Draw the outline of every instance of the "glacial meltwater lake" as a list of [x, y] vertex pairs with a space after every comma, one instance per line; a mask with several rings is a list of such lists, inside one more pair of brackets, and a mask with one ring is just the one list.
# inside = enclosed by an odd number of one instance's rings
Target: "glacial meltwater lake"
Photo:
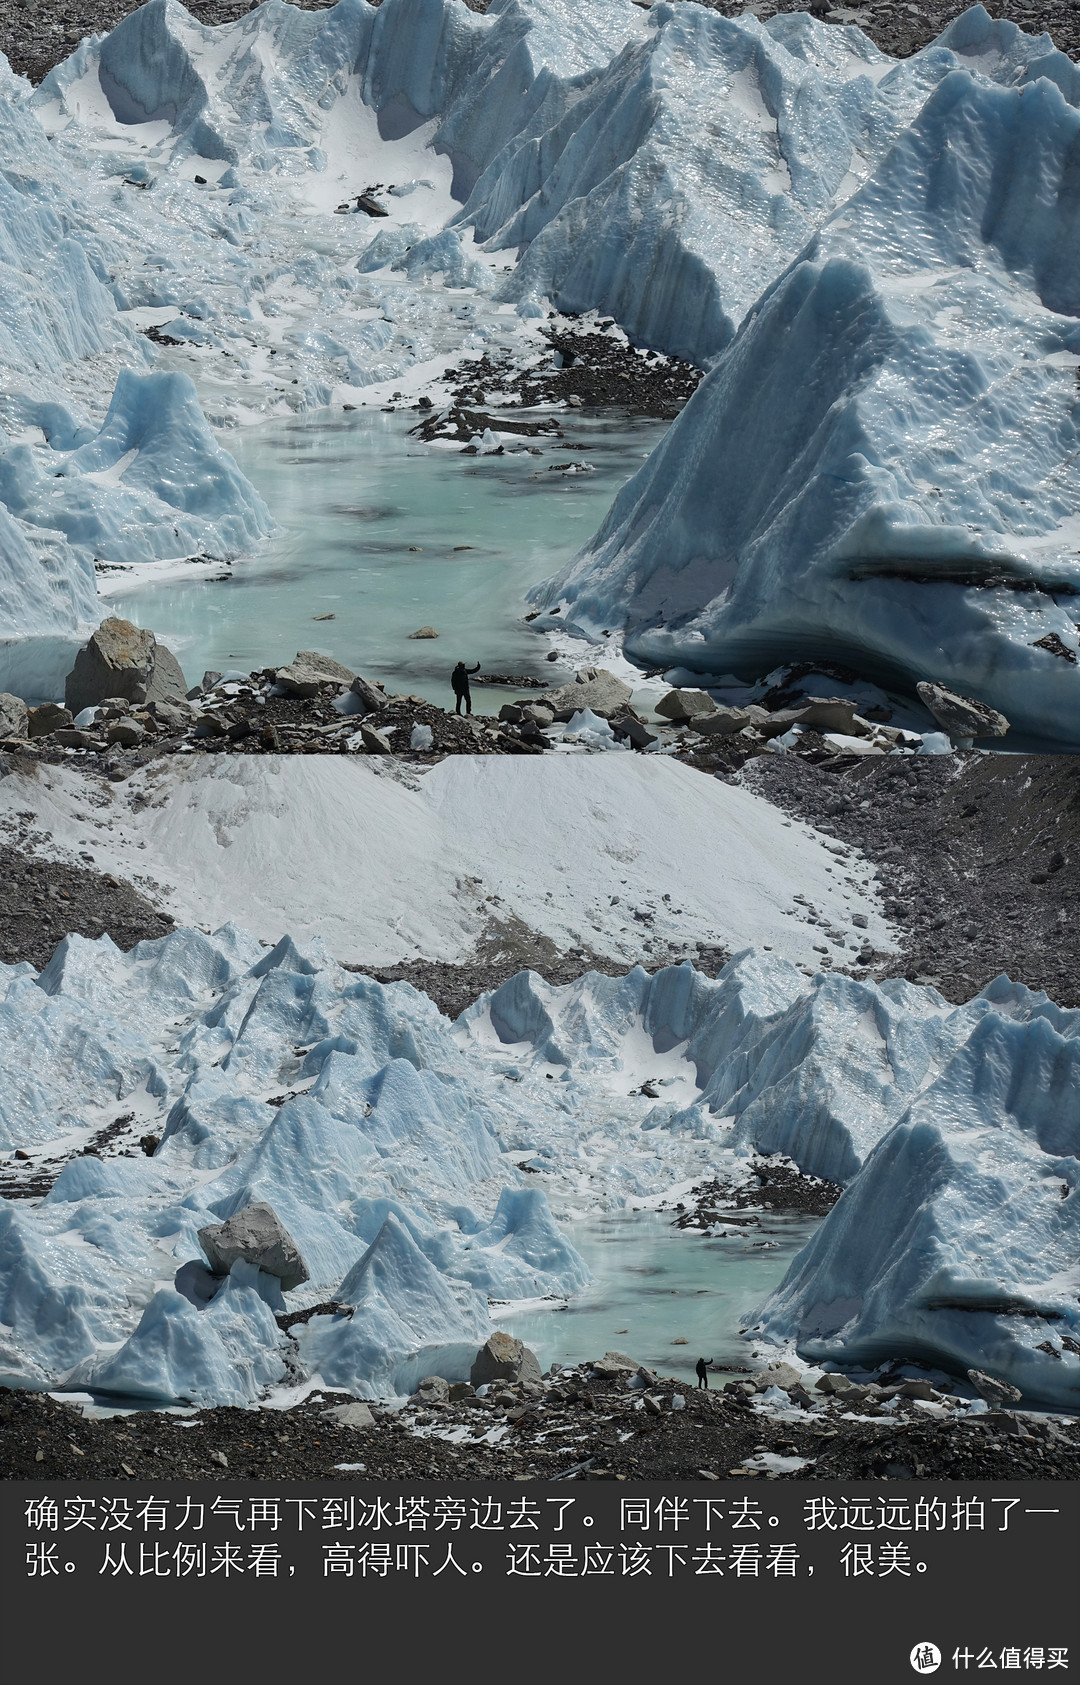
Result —
[[615, 1349], [666, 1374], [692, 1381], [699, 1356], [737, 1368], [747, 1366], [750, 1347], [739, 1331], [782, 1279], [790, 1263], [820, 1224], [821, 1218], [761, 1213], [760, 1223], [737, 1237], [712, 1239], [673, 1227], [673, 1212], [622, 1211], [559, 1224], [583, 1257], [592, 1275], [589, 1285], [564, 1308], [493, 1312], [495, 1325], [523, 1339], [536, 1353], [544, 1370], [554, 1361], [570, 1365]]
[[[454, 704], [448, 673], [460, 658], [489, 672], [550, 677], [546, 644], [523, 622], [526, 590], [561, 567], [597, 530], [617, 492], [661, 438], [668, 424], [652, 418], [557, 415], [564, 438], [523, 438], [503, 455], [469, 456], [410, 438], [417, 411], [321, 411], [226, 434], [222, 441], [263, 496], [281, 529], [259, 552], [228, 569], [208, 564], [197, 576], [155, 579], [150, 571], [135, 584], [103, 576], [110, 611], [151, 628], [174, 648], [192, 684], [208, 669], [248, 671], [291, 659], [298, 649], [314, 647], [395, 691], [416, 692], [441, 705]], [[478, 690], [473, 699], [478, 711], [496, 711], [506, 695]], [[438, 640], [410, 640], [411, 632], [433, 625]]]

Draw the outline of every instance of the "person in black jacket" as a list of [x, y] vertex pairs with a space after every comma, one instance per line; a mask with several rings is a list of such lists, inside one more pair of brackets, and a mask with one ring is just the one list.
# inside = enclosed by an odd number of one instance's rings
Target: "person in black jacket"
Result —
[[704, 1387], [707, 1391], [709, 1387], [708, 1376], [708, 1361], [702, 1357], [698, 1359], [696, 1366], [696, 1372], [698, 1379], [698, 1388]]
[[459, 661], [452, 672], [451, 682], [456, 698], [455, 713], [460, 714], [463, 700], [468, 714], [472, 713], [470, 685], [469, 681], [470, 675], [479, 672], [481, 663], [477, 663], [472, 669], [466, 668], [464, 661]]

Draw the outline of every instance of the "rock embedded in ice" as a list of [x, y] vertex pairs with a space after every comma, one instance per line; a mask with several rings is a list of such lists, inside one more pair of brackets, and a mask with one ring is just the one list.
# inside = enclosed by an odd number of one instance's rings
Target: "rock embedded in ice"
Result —
[[970, 741], [977, 738], [1003, 736], [1010, 730], [1010, 722], [1004, 715], [978, 700], [961, 695], [943, 684], [928, 681], [919, 683], [916, 687], [919, 698], [934, 717], [954, 739]]
[[206, 1226], [197, 1232], [212, 1271], [226, 1276], [236, 1260], [240, 1259], [280, 1279], [283, 1292], [299, 1286], [309, 1279], [309, 1273], [296, 1244], [269, 1204], [259, 1201], [250, 1204], [221, 1224]]
[[476, 1387], [498, 1381], [514, 1382], [541, 1379], [541, 1369], [535, 1354], [519, 1339], [498, 1330], [491, 1335], [477, 1354], [470, 1371], [469, 1380]]

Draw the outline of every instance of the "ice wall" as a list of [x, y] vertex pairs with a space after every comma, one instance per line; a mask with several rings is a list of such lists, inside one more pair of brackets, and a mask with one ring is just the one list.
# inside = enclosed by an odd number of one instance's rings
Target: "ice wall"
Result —
[[898, 1351], [960, 1373], [970, 1366], [1010, 1378], [1028, 1400], [1075, 1410], [1080, 1402], [1080, 1367], [1075, 1352], [1078, 1325], [1077, 1210], [1080, 1205], [1077, 1014], [1014, 1020], [1008, 1014], [1021, 992], [1000, 991], [998, 1010], [983, 1017], [964, 1044], [885, 1136], [760, 1314], [755, 1331], [794, 1341], [806, 1359], [869, 1364]]
[[[1080, 71], [1050, 44], [974, 7], [911, 60], [892, 62], [857, 31], [796, 14], [731, 20], [691, 4], [500, 0], [481, 17], [454, 0], [351, 0], [311, 13], [272, 0], [230, 25], [210, 30], [174, 0], [152, 0], [106, 36], [86, 41], [35, 90], [7, 74], [0, 85], [0, 396], [7, 507], [26, 536], [55, 531], [50, 565], [65, 583], [17, 609], [16, 631], [61, 640], [33, 648], [58, 667], [88, 548], [110, 566], [252, 546], [266, 523], [252, 493], [217, 464], [228, 507], [146, 498], [120, 459], [75, 485], [77, 451], [100, 431], [119, 375], [166, 362], [189, 375], [213, 427], [308, 411], [488, 350], [528, 365], [548, 307], [611, 312], [635, 340], [719, 367], [591, 547], [541, 600], [564, 593], [582, 632], [624, 624], [631, 652], [645, 660], [713, 670], [832, 655], [902, 684], [929, 675], [976, 689], [1037, 737], [1070, 710], [1077, 675], [1047, 634], [1074, 650], [1069, 600], [1075, 485], [1067, 395], [1071, 374], [1069, 111], [1080, 99]], [[27, 651], [0, 644], [0, 683], [26, 690]], [[388, 216], [334, 215], [379, 182]], [[1002, 571], [1040, 589], [1007, 591], [986, 582]], [[181, 460], [204, 482], [207, 463], [189, 458], [177, 412]], [[963, 179], [933, 163], [945, 140]]]
[[[458, 1371], [489, 1329], [488, 1302], [572, 1294], [585, 1283], [584, 1266], [555, 1223], [562, 1212], [621, 1207], [684, 1182], [739, 1171], [752, 1151], [786, 1154], [805, 1170], [848, 1181], [847, 1191], [763, 1318], [764, 1331], [805, 1344], [808, 1355], [908, 1355], [933, 1346], [935, 1361], [995, 1368], [1040, 1398], [1065, 1397], [1078, 1381], [1075, 1355], [1047, 1355], [1036, 1338], [1001, 1343], [997, 1318], [1018, 1295], [1060, 1335], [1076, 1321], [1066, 1254], [1076, 1237], [1076, 1199], [1061, 1199], [1062, 1180], [1075, 1187], [1075, 1064], [1080, 1017], [1001, 979], [964, 1007], [953, 1008], [931, 989], [805, 976], [773, 955], [746, 952], [713, 981], [686, 966], [616, 978], [591, 975], [560, 989], [524, 972], [448, 1024], [424, 995], [339, 969], [318, 945], [265, 944], [229, 925], [211, 936], [186, 928], [122, 954], [108, 939], [65, 938], [40, 976], [27, 965], [0, 968], [0, 1145], [64, 1165], [44, 1200], [0, 1200], [0, 1370], [6, 1384], [88, 1386], [149, 1397], [244, 1403], [305, 1370], [368, 1397], [396, 1390], [434, 1347]], [[278, 1282], [243, 1264], [221, 1285], [202, 1267], [197, 1231], [258, 1201], [270, 1203], [299, 1246], [311, 1279], [286, 1299], [290, 1309], [343, 1300], [354, 1317], [318, 1316], [287, 1342], [273, 1318], [284, 1306]], [[144, 1133], [162, 1138], [151, 1159], [137, 1151]]]
[[571, 110], [545, 129], [534, 120], [491, 161], [461, 213], [494, 248], [528, 248], [502, 292], [514, 301], [552, 299], [566, 311], [609, 311], [636, 341], [704, 364], [725, 346], [759, 294], [783, 271], [821, 222], [861, 184], [939, 82], [957, 67], [1011, 86], [1051, 72], [1074, 101], [1080, 91], [1077, 69], [1044, 38], [1033, 38], [975, 7], [923, 52], [896, 64], [855, 27], [820, 23], [805, 14], [781, 14], [763, 24], [751, 14], [733, 20], [689, 4], [652, 6], [644, 39], [627, 44]]
[[1080, 115], [1049, 79], [1008, 90], [955, 71], [946, 77], [864, 187], [824, 224], [797, 261], [767, 292], [651, 459], [622, 492], [597, 538], [558, 578], [536, 591], [538, 602], [567, 601], [573, 620], [587, 629], [621, 618], [629, 650], [645, 661], [716, 671], [760, 670], [782, 656], [831, 656], [909, 683], [941, 673], [1004, 712], [1017, 729], [1042, 739], [1075, 742], [1080, 667], [1038, 645], [1053, 633], [1069, 653], [1077, 649], [1074, 601], [1080, 582], [1074, 551], [1080, 489], [1072, 462], [1078, 443], [1075, 368], [1080, 359], [1075, 153]]

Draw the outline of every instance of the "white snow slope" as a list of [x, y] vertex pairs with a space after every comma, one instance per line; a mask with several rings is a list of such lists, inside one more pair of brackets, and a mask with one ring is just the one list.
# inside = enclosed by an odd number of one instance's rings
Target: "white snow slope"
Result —
[[[1030, 1401], [1076, 1407], [1080, 1362], [1063, 1340], [1079, 1332], [1075, 1256], [1079, 1183], [1075, 1059], [1079, 1018], [1001, 980], [967, 1006], [954, 1009], [932, 990], [802, 975], [783, 959], [747, 951], [712, 982], [688, 965], [613, 979], [593, 974], [558, 990], [523, 972], [450, 1025], [421, 994], [342, 971], [319, 947], [267, 946], [231, 925], [210, 936], [185, 928], [123, 955], [106, 939], [65, 938], [40, 976], [25, 965], [0, 968], [0, 1140], [30, 1153], [29, 1169], [68, 1156], [47, 1198], [0, 1201], [0, 1379], [17, 1386], [86, 1388], [153, 1399], [246, 1404], [310, 1377], [372, 1397], [410, 1389], [424, 1372], [462, 1376], [490, 1325], [488, 1301], [575, 1292], [585, 1272], [551, 1216], [614, 1207], [735, 1166], [751, 1148], [786, 1152], [805, 1168], [854, 1179], [765, 1314], [766, 1330], [817, 1351], [910, 1355], [913, 1341], [953, 1369], [972, 1362], [1019, 1381]], [[257, 1200], [269, 1201], [300, 1246], [311, 1280], [287, 1295], [290, 1309], [338, 1299], [356, 1307], [352, 1318], [319, 1314], [283, 1340], [272, 1313], [285, 1307], [278, 1282], [241, 1262], [221, 1284], [203, 1266], [196, 1230]], [[119, 1114], [122, 1124], [102, 1157], [72, 1156]], [[151, 1159], [134, 1145], [148, 1131], [164, 1137]], [[657, 1103], [634, 1092], [648, 1076], [663, 1097]]]
[[643, 951], [688, 953], [702, 943], [732, 950], [764, 942], [799, 964], [849, 963], [866, 938], [882, 952], [895, 946], [877, 897], [876, 870], [857, 855], [805, 825], [789, 823], [765, 800], [662, 758], [613, 754], [577, 757], [448, 757], [421, 777], [401, 782], [368, 757], [180, 757], [154, 762], [118, 786], [47, 764], [0, 779], [0, 834], [59, 858], [94, 862], [144, 887], [180, 921], [212, 926], [233, 918], [271, 942], [290, 931], [301, 941], [320, 937], [344, 963], [388, 964], [414, 957], [461, 962], [490, 925], [520, 923], [556, 943], [631, 962]]
[[[0, 90], [0, 512], [0, 685], [33, 696], [58, 693], [80, 631], [94, 615], [93, 566], [232, 555], [257, 545], [269, 519], [261, 502], [201, 424], [189, 386], [143, 386], [153, 365], [190, 377], [212, 427], [440, 387], [443, 366], [494, 350], [528, 365], [547, 308], [611, 312], [638, 343], [719, 365], [588, 553], [543, 598], [563, 595], [581, 632], [626, 624], [631, 652], [706, 672], [837, 653], [903, 681], [928, 675], [974, 686], [1030, 734], [1072, 738], [1060, 719], [1080, 678], [1062, 655], [1030, 646], [1049, 632], [1076, 647], [1068, 603], [1078, 493], [1072, 433], [1074, 187], [1065, 169], [1080, 71], [1050, 44], [973, 8], [914, 58], [893, 63], [857, 31], [797, 15], [729, 20], [691, 4], [639, 7], [630, 0], [499, 0], [481, 17], [454, 0], [348, 0], [313, 14], [271, 0], [234, 24], [209, 30], [174, 0], [152, 0], [108, 36], [87, 40], [36, 89], [5, 73]], [[387, 218], [333, 214], [368, 187], [378, 190]], [[1004, 571], [1046, 588], [1024, 593], [987, 583]], [[156, 472], [166, 439], [177, 443], [172, 474]], [[942, 146], [957, 169], [935, 167]]]

